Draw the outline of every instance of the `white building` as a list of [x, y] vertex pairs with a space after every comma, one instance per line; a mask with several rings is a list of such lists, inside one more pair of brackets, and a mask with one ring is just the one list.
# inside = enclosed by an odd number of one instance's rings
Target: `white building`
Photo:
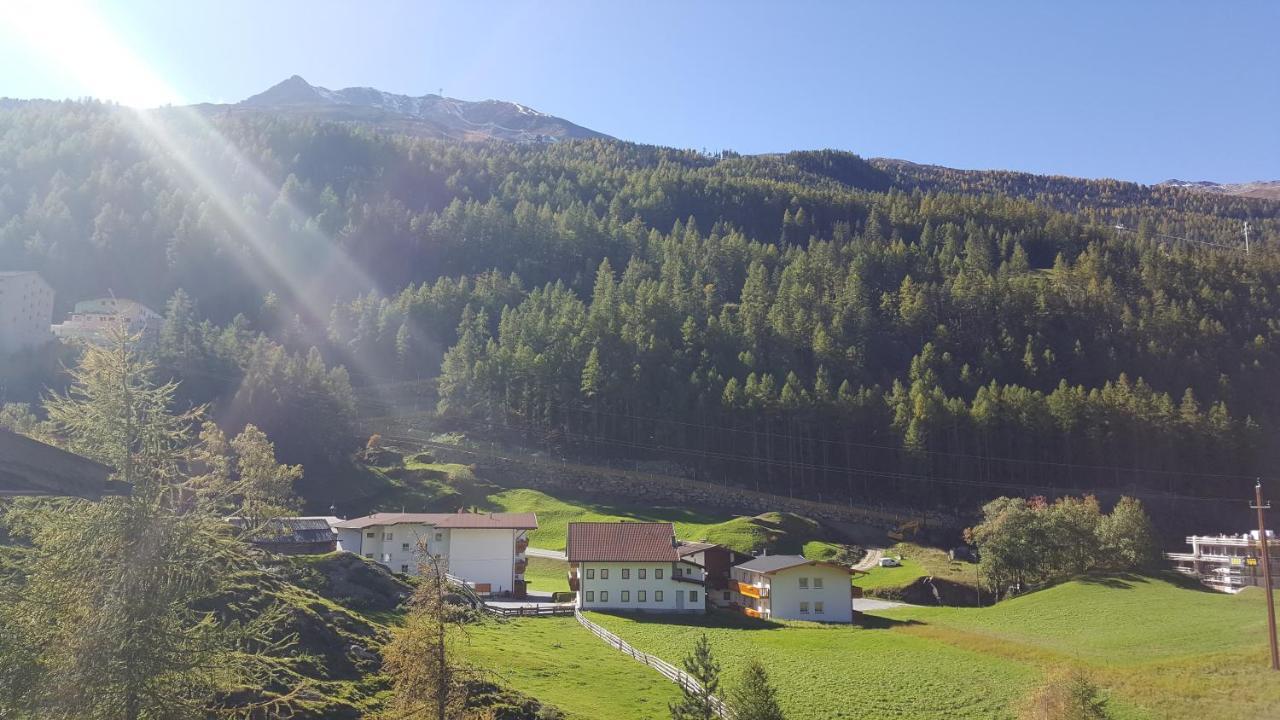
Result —
[[6, 357], [28, 349], [38, 347], [51, 340], [50, 325], [53, 312], [54, 291], [36, 271], [1, 271], [0, 276], [0, 357]]
[[[1192, 547], [1189, 553], [1171, 552], [1165, 553], [1165, 557], [1172, 562], [1174, 569], [1196, 577], [1205, 585], [1221, 591], [1235, 593], [1246, 587], [1265, 585], [1265, 578], [1261, 562], [1261, 550], [1258, 531], [1254, 530], [1239, 535], [1189, 536], [1185, 541]], [[1267, 535], [1273, 587], [1280, 587], [1280, 547], [1272, 531], [1268, 530]]]
[[102, 343], [109, 340], [111, 331], [116, 328], [125, 328], [130, 335], [141, 335], [141, 344], [154, 345], [158, 340], [163, 320], [162, 316], [141, 303], [129, 299], [99, 298], [78, 302], [63, 323], [51, 326], [53, 334], [63, 340], [77, 340], [93, 343]]
[[852, 623], [852, 603], [851, 570], [839, 564], [810, 560], [798, 555], [759, 556], [734, 567], [731, 574], [735, 585], [736, 601], [747, 615], [763, 619], [809, 620], [838, 623]]
[[448, 573], [469, 582], [478, 593], [523, 597], [525, 593], [524, 573], [526, 569], [527, 532], [538, 527], [535, 513], [460, 513], [381, 513], [333, 523], [338, 533], [338, 549], [359, 554], [383, 564], [393, 571], [413, 575], [417, 575], [420, 549], [444, 559]]
[[707, 609], [701, 568], [680, 558], [671, 523], [605, 522], [568, 523], [567, 553], [570, 588], [576, 591], [576, 606], [583, 610], [632, 611], [675, 613], [703, 613]]

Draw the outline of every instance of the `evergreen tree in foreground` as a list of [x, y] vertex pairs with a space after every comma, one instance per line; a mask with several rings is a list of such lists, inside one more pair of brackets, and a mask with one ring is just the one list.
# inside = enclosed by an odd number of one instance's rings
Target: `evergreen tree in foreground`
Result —
[[777, 700], [777, 690], [770, 682], [764, 666], [757, 660], [753, 659], [748, 664], [741, 682], [730, 695], [729, 702], [734, 720], [784, 720], [785, 717]]
[[443, 561], [439, 556], [427, 554], [425, 546], [419, 549], [423, 560], [419, 563], [420, 581], [409, 603], [410, 609], [402, 626], [383, 650], [383, 670], [392, 680], [394, 692], [384, 717], [388, 720], [407, 720], [411, 718], [431, 718], [442, 720], [464, 717], [470, 682], [475, 674], [458, 658], [453, 643], [456, 630], [461, 623], [463, 610], [450, 604], [446, 598], [450, 593]]
[[271, 639], [281, 613], [269, 607], [250, 620], [231, 621], [214, 610], [232, 590], [237, 574], [253, 568], [247, 548], [228, 534], [227, 525], [186, 487], [184, 472], [191, 425], [199, 413], [174, 414], [171, 407], [175, 384], [155, 385], [149, 380], [150, 366], [137, 355], [130, 339], [121, 331], [108, 348], [88, 347], [66, 395], [51, 395], [45, 403], [54, 433], [68, 448], [113, 466], [115, 479], [130, 483], [132, 494], [98, 501], [26, 502], [2, 518], [9, 532], [31, 544], [13, 572], [0, 577], [0, 667], [0, 717], [76, 718], [90, 720], [174, 720], [285, 712], [292, 695], [263, 696], [243, 693], [244, 688], [290, 687], [277, 660], [291, 642]]
[[685, 657], [682, 664], [686, 672], [698, 682], [699, 688], [683, 687], [684, 696], [680, 702], [669, 706], [672, 720], [707, 720], [718, 717], [714, 704], [715, 697], [719, 687], [720, 664], [715, 661], [707, 638], [704, 633], [696, 643], [692, 653]]

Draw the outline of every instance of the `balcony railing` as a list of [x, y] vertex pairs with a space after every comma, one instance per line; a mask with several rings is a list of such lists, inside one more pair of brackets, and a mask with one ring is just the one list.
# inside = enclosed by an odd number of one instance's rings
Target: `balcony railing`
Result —
[[759, 587], [738, 581], [736, 584], [736, 591], [743, 596], [760, 599], [768, 597], [768, 588], [764, 587]]
[[757, 618], [761, 618], [762, 616], [761, 612], [752, 608], [747, 607], [743, 609], [744, 614], [750, 617]]
[[529, 542], [527, 538], [519, 538], [516, 543], [516, 553], [519, 554], [524, 553], [527, 549], [529, 545]]
[[522, 559], [515, 561], [513, 565], [513, 569], [515, 573], [519, 574], [525, 572], [528, 564], [526, 560]]
[[577, 592], [579, 589], [579, 576], [573, 573], [568, 573], [568, 584], [571, 591]]

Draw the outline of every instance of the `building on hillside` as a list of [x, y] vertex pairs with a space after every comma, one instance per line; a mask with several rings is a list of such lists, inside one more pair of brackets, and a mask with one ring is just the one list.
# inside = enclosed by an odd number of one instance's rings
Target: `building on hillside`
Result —
[[[327, 516], [291, 516], [271, 519], [248, 540], [255, 546], [274, 553], [290, 555], [330, 553], [337, 549], [337, 531], [333, 526], [341, 521], [339, 517]], [[244, 529], [247, 523], [243, 518], [231, 517], [226, 520], [237, 528]]]
[[809, 560], [799, 555], [759, 556], [732, 568], [735, 601], [748, 616], [769, 620], [808, 620], [837, 623], [852, 623], [852, 600], [851, 569], [831, 562]]
[[[1188, 536], [1185, 541], [1191, 546], [1191, 553], [1170, 552], [1165, 554], [1166, 559], [1172, 562], [1175, 570], [1197, 577], [1205, 585], [1221, 591], [1235, 593], [1246, 587], [1263, 586], [1265, 582], [1263, 574], [1258, 531], [1253, 531], [1240, 535]], [[1280, 587], [1280, 551], [1272, 531], [1267, 531], [1273, 587]]]
[[684, 565], [692, 565], [693, 572], [688, 576], [702, 581], [708, 602], [718, 607], [730, 607], [733, 603], [731, 570], [733, 566], [750, 560], [752, 556], [732, 550], [721, 545], [707, 542], [678, 541], [677, 552]]
[[379, 513], [334, 523], [340, 549], [362, 555], [383, 564], [393, 571], [413, 575], [417, 575], [420, 549], [444, 559], [448, 574], [470, 583], [479, 594], [524, 596], [526, 589], [524, 575], [527, 565], [528, 532], [538, 527], [535, 513]]
[[131, 335], [139, 335], [141, 346], [154, 346], [158, 341], [163, 320], [162, 316], [141, 303], [129, 299], [100, 298], [77, 302], [74, 309], [63, 322], [52, 326], [52, 333], [64, 342], [76, 340], [97, 344], [108, 342], [112, 329], [123, 328]]
[[576, 591], [576, 607], [583, 610], [634, 611], [673, 613], [704, 613], [706, 607], [702, 569], [694, 563], [681, 560], [672, 523], [614, 522], [571, 522], [568, 526], [567, 549], [570, 589]]
[[126, 483], [110, 479], [112, 468], [81, 456], [0, 428], [0, 497], [19, 496], [48, 496], [77, 497], [96, 500], [105, 495], [128, 495], [131, 487]]
[[36, 271], [0, 271], [0, 358], [5, 358], [25, 350], [39, 347], [52, 340], [50, 325], [53, 313], [54, 291]]

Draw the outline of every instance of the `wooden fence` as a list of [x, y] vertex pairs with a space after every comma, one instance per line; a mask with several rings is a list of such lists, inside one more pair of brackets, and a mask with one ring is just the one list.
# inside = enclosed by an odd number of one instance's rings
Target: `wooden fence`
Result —
[[[608, 644], [637, 661], [654, 669], [683, 689], [698, 693], [702, 692], [702, 687], [698, 681], [684, 671], [657, 657], [638, 650], [613, 633], [589, 620], [580, 612], [575, 609], [574, 616], [580, 624]], [[710, 702], [717, 716], [726, 720], [731, 720], [733, 716], [728, 705], [715, 696], [710, 696]]]

